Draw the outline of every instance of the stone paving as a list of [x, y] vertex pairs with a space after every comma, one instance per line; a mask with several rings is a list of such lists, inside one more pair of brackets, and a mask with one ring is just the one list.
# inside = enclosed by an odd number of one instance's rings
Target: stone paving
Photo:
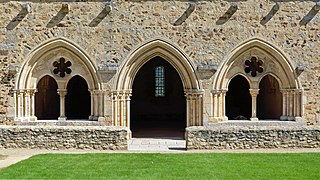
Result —
[[186, 149], [186, 142], [183, 138], [179, 137], [170, 137], [166, 138], [132, 138], [128, 143], [128, 150], [131, 151], [185, 151]]

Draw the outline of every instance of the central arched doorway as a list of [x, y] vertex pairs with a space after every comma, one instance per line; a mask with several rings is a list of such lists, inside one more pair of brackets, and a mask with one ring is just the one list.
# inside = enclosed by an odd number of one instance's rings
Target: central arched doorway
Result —
[[133, 137], [164, 137], [183, 136], [186, 125], [186, 99], [184, 95], [184, 91], [183, 84], [178, 73], [172, 65], [165, 60], [158, 56], [152, 59], [142, 66], [134, 78], [131, 101], [131, 128]]

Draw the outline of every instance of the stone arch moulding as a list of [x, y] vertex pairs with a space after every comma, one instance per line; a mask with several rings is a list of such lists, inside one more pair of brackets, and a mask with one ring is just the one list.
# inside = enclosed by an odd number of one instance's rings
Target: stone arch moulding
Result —
[[[60, 97], [60, 116], [58, 120], [63, 121], [67, 119], [65, 116], [65, 107], [64, 100], [67, 93], [67, 84], [70, 79], [75, 76], [78, 75], [84, 78], [88, 85], [91, 96], [91, 115], [87, 119], [94, 120], [103, 120], [103, 92], [101, 88], [100, 79], [97, 73], [96, 67], [88, 55], [74, 43], [64, 38], [58, 37], [47, 41], [40, 45], [29, 53], [26, 59], [23, 63], [17, 76], [14, 94], [15, 104], [15, 121], [36, 121], [38, 117], [35, 117], [35, 104], [34, 97], [37, 90], [37, 84], [43, 76], [48, 75], [54, 78], [58, 85], [58, 93]], [[53, 62], [59, 62], [62, 57], [65, 61], [71, 63], [70, 67], [71, 71], [62, 77], [54, 73], [54, 69]]]
[[[239, 45], [228, 55], [220, 66], [215, 76], [211, 93], [211, 103], [212, 105], [210, 122], [217, 122], [229, 120], [225, 113], [225, 96], [228, 89], [228, 84], [233, 77], [240, 74], [246, 77], [250, 85], [250, 92], [252, 99], [252, 116], [249, 120], [257, 121], [256, 112], [256, 98], [259, 93], [259, 83], [263, 77], [269, 74], [275, 78], [278, 82], [281, 90], [283, 106], [282, 107], [282, 115], [279, 120], [289, 120], [302, 121], [303, 110], [302, 103], [303, 90], [296, 74], [294, 66], [286, 55], [280, 49], [264, 40], [258, 38], [254, 38], [244, 42]], [[245, 72], [246, 65], [245, 64], [245, 60], [250, 60], [253, 56], [264, 63], [260, 66], [263, 67], [263, 71], [255, 76]]]
[[175, 69], [178, 73], [182, 81], [184, 88], [186, 99], [187, 110], [186, 111], [186, 116], [187, 126], [196, 126], [204, 124], [202, 116], [203, 112], [203, 91], [201, 88], [193, 65], [189, 58], [176, 46], [169, 42], [161, 39], [154, 39], [143, 44], [134, 50], [122, 64], [116, 76], [117, 77], [115, 82], [114, 89], [115, 89], [112, 94], [112, 113], [113, 125], [130, 127], [130, 98], [134, 79], [137, 73], [143, 65], [154, 57], [158, 56], [169, 62]]

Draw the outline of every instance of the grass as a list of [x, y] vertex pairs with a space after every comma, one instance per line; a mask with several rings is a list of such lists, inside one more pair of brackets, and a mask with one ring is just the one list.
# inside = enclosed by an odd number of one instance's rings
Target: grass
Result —
[[37, 155], [4, 169], [0, 170], [0, 179], [6, 179], [10, 178], [19, 179], [42, 179], [46, 178], [63, 179], [91, 179], [95, 178], [104, 179], [320, 179], [320, 153], [264, 154], [205, 154], [191, 154], [186, 154], [51, 154]]

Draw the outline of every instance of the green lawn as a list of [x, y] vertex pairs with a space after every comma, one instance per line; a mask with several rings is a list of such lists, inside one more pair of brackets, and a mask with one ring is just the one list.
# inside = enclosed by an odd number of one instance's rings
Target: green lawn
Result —
[[52, 154], [38, 155], [4, 169], [0, 170], [0, 179], [16, 178], [19, 179], [41, 179], [45, 178], [66, 179], [90, 179], [94, 178], [113, 179], [320, 179], [320, 153], [278, 154], [218, 154], [191, 154], [186, 154]]

